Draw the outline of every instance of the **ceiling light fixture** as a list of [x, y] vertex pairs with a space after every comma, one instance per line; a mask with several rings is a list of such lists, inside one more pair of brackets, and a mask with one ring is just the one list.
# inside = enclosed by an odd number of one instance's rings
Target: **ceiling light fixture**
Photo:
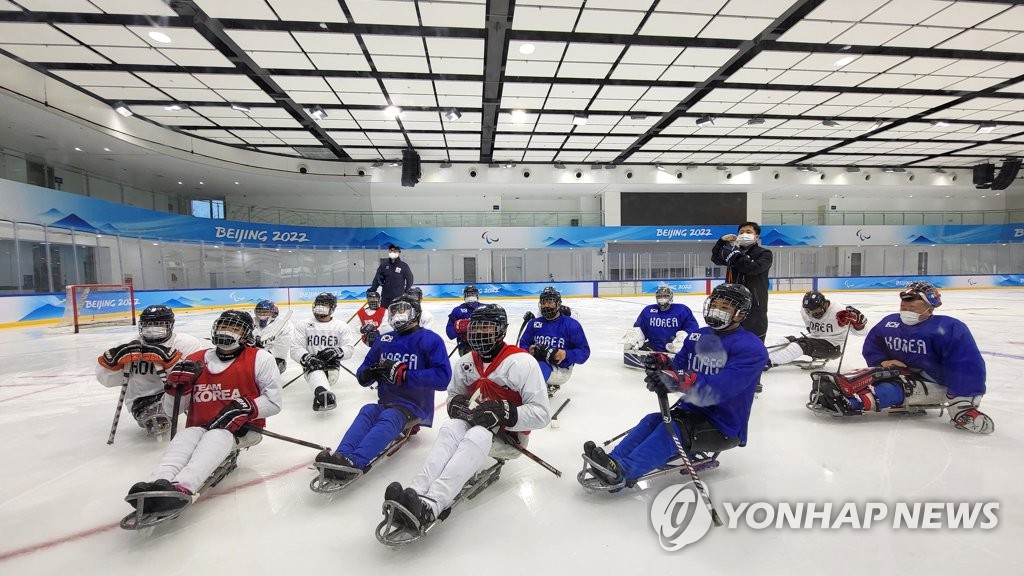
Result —
[[396, 167], [400, 166], [401, 162], [402, 161], [397, 160], [393, 160], [390, 162], [390, 166], [395, 167]]
[[749, 120], [745, 123], [748, 125], [761, 125], [765, 124], [765, 120], [763, 118], [759, 117], [755, 117], [748, 119]]
[[727, 166], [723, 164], [720, 164], [716, 166], [716, 170], [721, 171], [726, 171], [729, 169], [728, 166]]
[[705, 115], [697, 119], [695, 123], [698, 127], [702, 127], [709, 124], [713, 125], [713, 117]]
[[645, 120], [647, 117], [647, 115], [643, 113], [631, 113], [628, 117], [632, 120]]
[[160, 43], [167, 44], [172, 42], [171, 38], [166, 34], [162, 32], [156, 31], [150, 31], [148, 34], [149, 38], [155, 41]]
[[515, 163], [511, 162], [506, 162], [502, 165], [506, 168], [511, 168], [515, 167]]
[[850, 166], [846, 167], [846, 172], [852, 173], [856, 173], [860, 172], [860, 168], [856, 166]]
[[849, 64], [855, 60], [856, 56], [849, 55], [851, 56], [846, 56], [834, 62], [834, 67], [840, 68]]
[[563, 163], [558, 162], [554, 163], [554, 168], [557, 169], [562, 170], [566, 169], [566, 165]]
[[111, 149], [107, 148], [109, 147], [105, 147], [102, 149], [106, 152], [111, 152]]
[[445, 161], [447, 162], [442, 162], [439, 167], [443, 169], [451, 168], [454, 165], [449, 161]]
[[747, 170], [751, 172], [756, 171], [762, 170], [760, 165], [752, 165], [747, 168]]
[[886, 173], [902, 173], [906, 171], [904, 168], [900, 167], [895, 167], [889, 166], [891, 167], [886, 167], [882, 170]]
[[82, 148], [78, 147], [75, 147], [74, 150], [79, 152], [83, 151]]
[[382, 160], [376, 160], [378, 161], [374, 161], [371, 165], [371, 167], [382, 167], [384, 163]]
[[589, 115], [585, 113], [575, 113], [572, 122], [573, 125], [584, 125], [588, 122]]
[[883, 125], [883, 121], [881, 120], [876, 120], [871, 126], [868, 130], [876, 130], [882, 127]]
[[657, 164], [656, 167], [657, 170], [662, 171], [666, 171], [666, 168], [661, 164]]
[[244, 113], [248, 113], [252, 111], [249, 107], [239, 104], [231, 104], [231, 108], [234, 110], [239, 111]]
[[134, 115], [130, 108], [123, 102], [119, 101], [114, 104], [113, 107], [116, 112], [124, 117], [130, 117]]
[[461, 118], [462, 116], [461, 112], [457, 109], [453, 107], [448, 109], [444, 114], [445, 118], [450, 122], [453, 122]]
[[934, 169], [934, 173], [941, 174], [945, 174], [946, 172], [943, 167], [938, 167]]
[[994, 123], [983, 123], [978, 126], [976, 133], [982, 133], [986, 134], [992, 132], [998, 128], [998, 125]]
[[826, 119], [822, 121], [822, 125], [826, 126], [827, 127], [838, 127], [839, 123], [836, 121], [832, 119]]
[[524, 122], [526, 118], [526, 112], [522, 110], [514, 110], [511, 112], [511, 116], [513, 123], [518, 124]]
[[309, 111], [310, 116], [314, 118], [319, 121], [327, 118], [328, 114], [321, 106], [317, 105]]
[[173, 103], [163, 107], [167, 111], [180, 111], [186, 108], [187, 105], [177, 103]]
[[807, 165], [802, 165], [797, 167], [800, 172], [817, 172], [817, 171], [813, 166]]
[[392, 105], [388, 105], [384, 110], [384, 114], [392, 118], [398, 118], [402, 112], [402, 108]]
[[938, 128], [947, 127], [951, 124], [943, 120], [937, 120], [932, 122], [933, 127], [940, 127]]
[[519, 52], [524, 55], [529, 55], [535, 52], [536, 48], [535, 44], [529, 43], [523, 43], [518, 47]]

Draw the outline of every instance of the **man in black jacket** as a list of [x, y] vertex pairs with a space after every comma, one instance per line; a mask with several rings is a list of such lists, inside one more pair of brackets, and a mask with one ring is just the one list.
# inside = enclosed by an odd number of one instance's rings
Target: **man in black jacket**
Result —
[[406, 263], [400, 259], [401, 249], [392, 243], [388, 248], [389, 261], [380, 264], [374, 276], [373, 282], [368, 291], [376, 293], [378, 286], [381, 287], [381, 306], [387, 308], [394, 299], [403, 294], [414, 285], [413, 273]]
[[764, 341], [768, 324], [767, 317], [769, 280], [768, 276], [773, 260], [773, 255], [771, 251], [762, 247], [758, 243], [761, 228], [756, 222], [745, 222], [738, 227], [738, 236], [734, 234], [727, 234], [717, 241], [712, 252], [712, 260], [715, 264], [727, 266], [726, 283], [738, 283], [748, 288], [753, 297], [752, 309], [742, 323], [743, 327]]

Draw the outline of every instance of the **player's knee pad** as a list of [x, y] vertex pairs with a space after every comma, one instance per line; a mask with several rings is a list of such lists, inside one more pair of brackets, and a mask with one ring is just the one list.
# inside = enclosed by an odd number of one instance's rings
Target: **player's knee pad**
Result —
[[131, 411], [133, 417], [141, 423], [157, 414], [163, 414], [162, 401], [163, 392], [156, 394], [137, 398], [132, 402]]
[[802, 337], [795, 341], [800, 347], [804, 354], [815, 359], [825, 359], [825, 360], [838, 358], [842, 353], [839, 348], [826, 340], [816, 338]]
[[834, 384], [844, 396], [852, 397], [870, 386], [889, 380], [899, 380], [902, 372], [900, 368], [867, 367], [862, 369], [843, 373], [822, 372], [813, 372], [812, 377], [817, 388], [825, 383]]

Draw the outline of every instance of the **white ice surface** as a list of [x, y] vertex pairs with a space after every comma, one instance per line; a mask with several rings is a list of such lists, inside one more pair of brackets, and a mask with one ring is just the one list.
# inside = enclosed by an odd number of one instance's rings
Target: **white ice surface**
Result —
[[[875, 415], [845, 420], [817, 417], [804, 407], [810, 384], [808, 372], [792, 367], [771, 370], [763, 379], [765, 392], [755, 401], [747, 447], [724, 453], [721, 468], [702, 474], [721, 513], [725, 502], [1000, 502], [999, 526], [992, 530], [892, 530], [891, 519], [868, 530], [713, 529], [702, 541], [676, 553], [663, 552], [647, 517], [654, 495], [681, 477], [662, 477], [644, 491], [587, 495], [575, 481], [583, 441], [609, 439], [658, 407], [655, 398], [644, 388], [642, 372], [622, 367], [620, 337], [649, 299], [567, 299], [585, 328], [594, 353], [588, 363], [578, 367], [553, 404], [572, 397], [557, 430], [536, 431], [529, 447], [564, 473], [560, 479], [524, 457], [506, 464], [499, 482], [462, 507], [423, 540], [399, 551], [383, 547], [373, 537], [385, 486], [395, 479], [408, 484], [428, 453], [436, 432], [425, 428], [410, 444], [344, 491], [329, 497], [309, 491], [313, 450], [268, 438], [239, 457], [239, 468], [176, 520], [146, 532], [124, 532], [116, 524], [131, 508], [122, 498], [133, 483], [147, 478], [167, 444], [146, 438], [126, 411], [113, 447], [105, 444], [118, 390], [100, 387], [93, 376], [95, 358], [104, 348], [133, 334], [131, 327], [95, 328], [74, 336], [47, 329], [0, 330], [0, 574], [326, 574], [479, 575], [568, 574], [852, 574], [955, 574], [1013, 575], [1024, 573], [1024, 503], [1022, 447], [1024, 403], [1018, 378], [1024, 370], [1023, 290], [947, 291], [941, 312], [959, 317], [971, 327], [988, 365], [988, 392], [981, 406], [997, 424], [993, 436], [978, 436], [952, 429], [947, 418]], [[376, 398], [344, 373], [337, 387], [339, 409], [314, 414], [310, 391], [301, 380], [284, 391], [284, 411], [268, 421], [268, 429], [334, 447], [360, 406]], [[799, 332], [799, 294], [771, 295], [769, 340]], [[872, 322], [899, 306], [894, 292], [836, 294], [837, 300], [860, 307]], [[178, 314], [178, 329], [203, 338], [216, 313]], [[510, 342], [534, 301], [508, 300]], [[852, 335], [843, 370], [863, 366], [860, 338]], [[440, 322], [455, 303], [426, 303]], [[703, 297], [677, 297], [699, 316]], [[366, 347], [346, 365], [355, 370]], [[284, 381], [299, 373], [291, 361]], [[338, 309], [345, 318], [355, 310], [352, 305]], [[309, 313], [296, 308], [296, 321]]]

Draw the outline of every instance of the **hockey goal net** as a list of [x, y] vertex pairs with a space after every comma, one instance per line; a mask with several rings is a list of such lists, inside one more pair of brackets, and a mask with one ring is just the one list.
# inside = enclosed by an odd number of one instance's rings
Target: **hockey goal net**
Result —
[[72, 327], [77, 334], [80, 328], [98, 325], [125, 324], [136, 325], [136, 301], [132, 284], [79, 284], [66, 286], [66, 296], [64, 314], [58, 325]]

